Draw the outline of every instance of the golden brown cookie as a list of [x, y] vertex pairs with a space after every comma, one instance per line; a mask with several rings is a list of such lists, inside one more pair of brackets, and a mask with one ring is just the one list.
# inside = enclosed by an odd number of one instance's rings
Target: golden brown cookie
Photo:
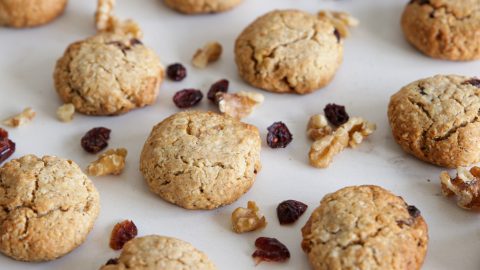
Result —
[[54, 74], [55, 86], [58, 93], [64, 103], [73, 103], [77, 111], [89, 115], [116, 115], [128, 112], [133, 109], [153, 104], [156, 100], [159, 86], [163, 80], [164, 70], [156, 53], [147, 47], [139, 40], [128, 35], [122, 35], [107, 32], [103, 32], [85, 40], [73, 43], [67, 49], [64, 54], [57, 62]]
[[210, 112], [195, 112], [191, 111], [177, 113], [157, 124], [153, 129], [143, 148], [140, 160], [140, 169], [151, 190], [167, 201], [188, 209], [213, 209], [233, 202], [250, 189], [260, 168], [260, 153], [261, 143], [258, 131], [256, 127], [241, 122], [231, 117]]
[[433, 77], [416, 81], [404, 87], [391, 98], [388, 110], [388, 117], [394, 138], [404, 150], [420, 159], [440, 166], [452, 168], [460, 166], [467, 166], [480, 161], [480, 80], [475, 78], [452, 75], [438, 75]]
[[344, 269], [377, 270], [417, 270], [421, 268], [426, 254], [428, 241], [428, 227], [416, 206], [408, 206], [403, 199], [378, 186], [354, 186], [341, 189], [334, 193], [326, 195], [322, 200], [319, 207], [315, 209], [302, 231], [303, 236], [302, 247], [307, 254], [313, 269], [318, 270], [340, 270]]
[[93, 226], [99, 212], [99, 195], [92, 183], [76, 164], [72, 161], [50, 156], [39, 158], [33, 155], [29, 155], [13, 160], [4, 165], [0, 170], [0, 252], [16, 260], [29, 261], [46, 261], [55, 259], [68, 253], [83, 243]]
[[126, 243], [119, 258], [109, 264], [102, 266], [99, 270], [120, 270], [131, 269], [154, 270], [168, 270], [172, 269], [187, 270], [215, 270], [217, 269], [207, 256], [207, 255], [193, 247], [190, 243], [178, 239], [162, 236], [151, 235], [133, 239]]
[[49, 22], [53, 20], [57, 17], [62, 14], [67, 4], [67, 0], [0, 0], [0, 25], [4, 25], [18, 28], [31, 27], [41, 25]]
[[327, 18], [296, 10], [277, 10], [268, 13], [257, 19], [244, 30], [236, 40], [235, 49], [235, 59], [240, 76], [251, 85], [269, 91], [281, 93], [293, 93], [304, 94], [309, 93], [325, 86], [332, 80], [343, 59], [343, 42], [339, 32]]
[[165, 0], [165, 4], [171, 8], [182, 13], [189, 14], [214, 13], [226, 11], [231, 9], [235, 7], [240, 4], [244, 0]]
[[404, 33], [408, 41], [419, 50], [430, 57], [451, 60], [462, 61], [480, 59], [480, 1], [476, 0], [411, 0], [404, 10], [401, 23]]

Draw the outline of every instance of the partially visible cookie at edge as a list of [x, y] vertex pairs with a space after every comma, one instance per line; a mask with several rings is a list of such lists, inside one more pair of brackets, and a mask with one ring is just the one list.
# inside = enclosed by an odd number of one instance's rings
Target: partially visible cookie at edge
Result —
[[403, 199], [378, 186], [353, 186], [344, 188], [324, 197], [318, 208], [314, 210], [310, 218], [302, 230], [303, 239], [302, 246], [314, 270], [368, 269], [373, 270], [389, 269], [394, 270], [419, 270], [423, 263], [427, 250], [428, 240], [428, 227], [416, 206], [408, 206]]
[[232, 9], [241, 3], [244, 0], [164, 0], [165, 4], [171, 8], [179, 12], [186, 14], [195, 14], [216, 13], [223, 12]]
[[39, 26], [50, 22], [62, 14], [67, 4], [68, 0], [0, 0], [0, 25], [3, 25], [16, 28], [23, 28]]

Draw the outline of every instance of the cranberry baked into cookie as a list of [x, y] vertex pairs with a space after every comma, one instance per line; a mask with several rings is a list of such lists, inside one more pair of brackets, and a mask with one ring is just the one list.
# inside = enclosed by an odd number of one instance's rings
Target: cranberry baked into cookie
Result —
[[37, 26], [48, 23], [57, 17], [62, 14], [67, 4], [67, 0], [0, 0], [0, 25], [18, 28], [31, 27]]

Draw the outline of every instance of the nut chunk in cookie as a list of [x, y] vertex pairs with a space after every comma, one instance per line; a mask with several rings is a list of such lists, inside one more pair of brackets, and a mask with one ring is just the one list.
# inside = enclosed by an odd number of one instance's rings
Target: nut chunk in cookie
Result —
[[427, 250], [428, 238], [428, 228], [420, 212], [415, 206], [409, 205], [400, 197], [380, 187], [367, 185], [347, 187], [325, 196], [320, 203], [319, 207], [314, 210], [310, 218], [302, 230], [303, 239], [302, 246], [314, 270], [366, 269], [375, 270], [419, 270], [423, 263]]
[[169, 202], [188, 209], [212, 209], [232, 203], [250, 189], [254, 182], [257, 174], [261, 170], [260, 158], [261, 140], [257, 128], [228, 116], [210, 112], [202, 112], [189, 111], [177, 113], [171, 116], [154, 126], [143, 148], [140, 159], [140, 169], [151, 190], [165, 200]]
[[157, 54], [141, 42], [142, 33], [137, 24], [131, 20], [121, 21], [114, 16], [112, 10], [115, 2], [111, 0], [99, 0], [98, 10], [96, 16], [97, 34], [84, 40], [73, 43], [66, 50], [64, 54], [57, 62], [54, 74], [55, 88], [63, 102], [73, 104], [78, 112], [89, 115], [117, 115], [125, 113], [133, 109], [153, 104], [158, 96], [158, 89], [164, 77], [164, 69]]
[[70, 252], [83, 243], [91, 230], [99, 213], [99, 195], [92, 182], [73, 161], [51, 156], [37, 157], [33, 155], [28, 155], [8, 162], [0, 170], [0, 252], [14, 259], [24, 261], [47, 261], [56, 259]]
[[480, 161], [480, 87], [475, 83], [479, 79], [454, 75], [439, 75], [416, 81], [404, 87], [391, 97], [388, 109], [388, 116], [394, 139], [407, 152], [422, 160], [439, 166], [451, 168], [464, 167]]

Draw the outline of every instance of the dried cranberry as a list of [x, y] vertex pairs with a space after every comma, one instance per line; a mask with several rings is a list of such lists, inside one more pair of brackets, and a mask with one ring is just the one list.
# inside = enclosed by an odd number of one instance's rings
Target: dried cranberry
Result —
[[86, 151], [93, 154], [97, 153], [104, 149], [108, 146], [108, 141], [110, 137], [111, 130], [107, 128], [102, 127], [98, 127], [90, 130], [82, 137], [81, 141], [81, 145], [85, 151]]
[[105, 265], [117, 265], [118, 263], [118, 258], [112, 258], [108, 260]]
[[0, 138], [8, 138], [8, 131], [7, 131], [4, 129], [0, 128]]
[[283, 122], [274, 122], [269, 128], [268, 126], [267, 143], [271, 148], [285, 148], [293, 139], [293, 137], [288, 128]]
[[115, 250], [119, 250], [123, 248], [124, 244], [129, 241], [136, 237], [138, 232], [137, 229], [136, 225], [130, 220], [126, 220], [124, 221], [116, 224], [113, 229], [111, 234], [110, 243], [110, 247]]
[[421, 214], [420, 210], [414, 206], [412, 205], [411, 205], [407, 207], [407, 209], [411, 217], [416, 218], [420, 216]]
[[251, 256], [256, 259], [258, 264], [263, 261], [279, 262], [283, 262], [287, 261], [290, 257], [290, 253], [287, 247], [276, 239], [274, 238], [260, 237], [255, 240], [255, 245], [257, 249]]
[[229, 81], [225, 79], [223, 79], [216, 82], [211, 86], [209, 92], [208, 90], [207, 98], [212, 101], [215, 102], [216, 102], [216, 97], [217, 93], [222, 92], [227, 93], [228, 91], [229, 85]]
[[202, 100], [203, 96], [202, 92], [200, 90], [194, 89], [186, 89], [179, 91], [174, 95], [173, 100], [173, 101], [178, 108], [187, 108], [192, 107], [196, 105]]
[[326, 117], [331, 124], [335, 126], [339, 126], [345, 123], [349, 120], [349, 116], [346, 111], [344, 106], [339, 105], [335, 104], [329, 104], [324, 108], [324, 112]]
[[291, 224], [298, 220], [300, 216], [304, 214], [304, 213], [307, 209], [307, 205], [301, 202], [294, 200], [288, 200], [281, 202], [277, 207], [277, 214], [280, 224], [284, 225], [287, 224]]
[[171, 80], [175, 81], [179, 81], [183, 80], [186, 76], [187, 75], [187, 71], [185, 67], [182, 64], [178, 63], [174, 63], [176, 64], [172, 64], [167, 67], [167, 75]]
[[0, 164], [10, 157], [15, 151], [16, 147], [15, 143], [8, 138], [8, 132], [0, 127]]
[[463, 83], [465, 84], [469, 84], [478, 88], [480, 88], [480, 79], [478, 78], [473, 78], [465, 82]]
[[337, 41], [339, 44], [341, 40], [341, 36], [340, 33], [337, 28], [335, 28], [333, 33], [337, 39]]

